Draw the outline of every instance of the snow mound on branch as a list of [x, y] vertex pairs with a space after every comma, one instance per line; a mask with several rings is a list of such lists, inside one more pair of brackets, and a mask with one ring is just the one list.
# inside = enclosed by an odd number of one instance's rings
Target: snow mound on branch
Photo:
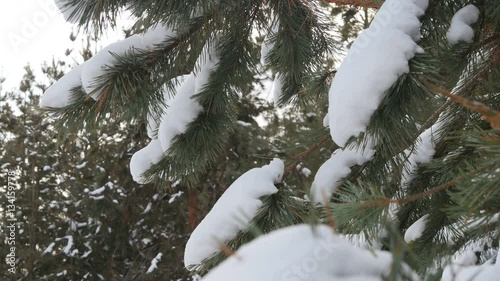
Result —
[[[399, 192], [401, 192], [401, 195], [405, 195], [407, 187], [414, 178], [418, 169], [419, 165], [426, 164], [432, 160], [435, 153], [436, 144], [442, 140], [444, 132], [442, 130], [445, 120], [446, 113], [442, 113], [439, 117], [435, 124], [421, 133], [412, 147], [405, 149], [403, 153], [396, 156], [405, 161], [402, 171], [400, 184], [401, 188]], [[399, 205], [390, 202], [389, 209], [389, 214], [391, 219], [395, 219], [399, 210]], [[395, 196], [393, 199], [397, 199]]]
[[408, 243], [412, 241], [414, 241], [421, 237], [424, 230], [428, 221], [429, 214], [426, 214], [412, 224], [406, 231], [404, 236], [404, 240]]
[[429, 163], [432, 159], [435, 153], [435, 148], [436, 144], [440, 142], [443, 136], [442, 132], [443, 122], [444, 115], [441, 115], [437, 122], [432, 126], [428, 129], [427, 129], [419, 136], [417, 141], [412, 148], [408, 148], [403, 152], [404, 156], [407, 160], [403, 169], [401, 179], [401, 185], [403, 188], [408, 185], [410, 181], [414, 178], [419, 165]]
[[[332, 229], [323, 225], [313, 227], [303, 224], [279, 229], [258, 238], [240, 248], [236, 253], [206, 275], [201, 281], [227, 281], [231, 280], [248, 281], [303, 280], [328, 281], [332, 280], [345, 281], [361, 280], [366, 281], [381, 281], [391, 273], [392, 256], [389, 252], [371, 251], [354, 246], [345, 239], [333, 233]], [[402, 270], [410, 276], [410, 280], [419, 280], [417, 276], [404, 265]]]
[[346, 177], [351, 171], [351, 167], [355, 165], [361, 165], [370, 160], [373, 156], [375, 152], [374, 147], [375, 144], [371, 141], [364, 146], [357, 147], [353, 144], [343, 149], [338, 149], [332, 154], [331, 158], [324, 163], [318, 170], [311, 187], [311, 198], [313, 202], [327, 204], [330, 197], [340, 184], [342, 179]]
[[176, 33], [171, 29], [167, 28], [162, 25], [158, 25], [150, 28], [143, 34], [137, 34], [109, 45], [96, 54], [85, 63], [85, 66], [82, 72], [82, 83], [86, 93], [90, 95], [95, 99], [99, 97], [102, 91], [99, 87], [99, 78], [106, 74], [117, 62], [118, 64], [117, 56], [123, 56], [130, 52], [134, 52], [138, 49], [147, 50], [154, 48], [158, 44], [169, 38], [176, 36]]
[[329, 117], [328, 112], [323, 119], [323, 120], [322, 122], [324, 127], [327, 128], [329, 127]]
[[[176, 90], [176, 96], [171, 99], [165, 91], [164, 93], [164, 102], [165, 106], [162, 110], [161, 116], [157, 113], [149, 113], [147, 117], [147, 124], [148, 136], [153, 139], [149, 145], [133, 155], [130, 165], [130, 170], [134, 180], [139, 183], [144, 184], [148, 182], [141, 175], [153, 165], [159, 162], [165, 153], [170, 147], [175, 137], [185, 132], [189, 124], [194, 121], [199, 114], [203, 109], [193, 97], [201, 92], [209, 80], [210, 74], [216, 67], [218, 62], [218, 58], [215, 48], [207, 45], [202, 52], [208, 54], [205, 59], [200, 56], [197, 65], [200, 65], [200, 69], [197, 73], [193, 72], [180, 78], [181, 84]], [[155, 40], [149, 38], [149, 43]]]
[[461, 41], [468, 43], [472, 43], [474, 36], [474, 32], [470, 25], [474, 24], [478, 20], [480, 12], [478, 8], [471, 4], [466, 6], [461, 9], [453, 16], [450, 27], [446, 35], [448, 40], [449, 44], [454, 45]]
[[[159, 128], [162, 116], [167, 110], [171, 103], [173, 99], [169, 92], [169, 89], [165, 87], [163, 91], [164, 103], [158, 112], [153, 112], [151, 109], [148, 113], [147, 118], [147, 133], [149, 138], [154, 139], [158, 138], [157, 132]], [[180, 88], [191, 75], [182, 75], [184, 76], [179, 76], [175, 78], [177, 84], [176, 88], [176, 92], [185, 91]]]
[[174, 137], [185, 132], [189, 123], [195, 119], [203, 108], [192, 98], [195, 92], [195, 78], [192, 72], [186, 79], [184, 83], [180, 86], [174, 98], [170, 102], [168, 107], [164, 112], [160, 120], [160, 124], [158, 128], [158, 138], [160, 141], [163, 151], [167, 151], [169, 148]]
[[429, 0], [386, 0], [377, 13], [369, 28], [361, 33], [350, 48], [344, 62], [338, 70], [329, 91], [329, 125], [333, 141], [343, 148], [351, 136], [357, 136], [364, 131], [373, 113], [378, 107], [386, 92], [397, 80], [399, 76], [409, 72], [409, 66], [408, 62], [421, 48], [414, 42], [420, 39], [420, 24], [418, 17], [423, 15]]
[[261, 197], [273, 194], [278, 191], [274, 184], [280, 182], [284, 171], [284, 163], [279, 159], [275, 158], [271, 163], [260, 168], [255, 168], [250, 170], [238, 178], [224, 193], [207, 215], [196, 228], [191, 235], [186, 245], [184, 259], [185, 266], [188, 266], [200, 264], [203, 260], [212, 256], [220, 251], [220, 246], [229, 240], [235, 237], [239, 231], [243, 230], [254, 217], [259, 209], [262, 205]]
[[160, 260], [161, 262], [162, 255], [161, 251], [160, 253], [158, 253], [156, 257], [151, 261], [151, 264], [147, 271], [147, 274], [152, 273], [156, 268], [157, 270], [157, 264]]
[[141, 184], [146, 184], [148, 181], [141, 175], [146, 171], [153, 165], [159, 162], [163, 155], [163, 151], [160, 144], [159, 140], [156, 139], [151, 141], [148, 145], [135, 153], [133, 155], [130, 162], [130, 171], [132, 176], [135, 181]]
[[73, 103], [72, 98], [72, 94], [71, 90], [77, 87], [82, 87], [81, 76], [83, 64], [77, 66], [49, 87], [40, 98], [39, 105], [40, 107], [49, 108], [60, 108], [68, 106]]
[[52, 252], [55, 245], [55, 243], [53, 242], [51, 243], [50, 243], [48, 247], [43, 251], [42, 255], [53, 253]]
[[144, 50], [148, 50], [153, 48], [168, 38], [175, 37], [176, 33], [170, 29], [160, 25], [148, 29], [144, 34], [137, 34], [120, 41], [113, 43], [97, 53], [87, 61], [76, 67], [65, 75], [46, 90], [40, 101], [40, 107], [61, 108], [72, 104], [71, 95], [71, 90], [76, 87], [83, 87], [84, 91], [97, 101], [102, 91], [99, 87], [99, 81], [118, 61], [116, 56], [122, 56], [129, 52], [134, 52], [138, 49]]
[[185, 80], [170, 103], [167, 109], [164, 113], [161, 119], [158, 131], [158, 135], [163, 151], [167, 151], [170, 147], [174, 138], [179, 135], [185, 132], [189, 124], [194, 121], [203, 109], [199, 103], [193, 97], [200, 93], [208, 82], [211, 73], [217, 66], [219, 58], [216, 52], [215, 45], [211, 46], [206, 45], [203, 53], [207, 53], [205, 60], [199, 59], [197, 63], [200, 67], [197, 73], [191, 73]]

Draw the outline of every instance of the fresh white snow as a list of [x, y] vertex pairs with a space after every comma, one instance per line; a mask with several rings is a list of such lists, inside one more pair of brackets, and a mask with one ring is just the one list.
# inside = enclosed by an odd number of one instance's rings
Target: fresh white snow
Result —
[[175, 97], [171, 100], [167, 109], [162, 116], [158, 131], [158, 135], [163, 151], [167, 151], [170, 147], [173, 140], [176, 136], [185, 132], [188, 126], [201, 113], [202, 108], [193, 96], [201, 92], [208, 81], [210, 74], [216, 67], [219, 59], [214, 46], [207, 45], [204, 49], [206, 56], [202, 55], [198, 58], [199, 71], [191, 73], [184, 81], [177, 91]]
[[408, 184], [415, 176], [415, 172], [418, 170], [418, 165], [425, 164], [431, 161], [435, 153], [435, 148], [436, 144], [442, 140], [443, 134], [442, 130], [444, 119], [443, 121], [444, 115], [441, 115], [437, 122], [429, 128], [424, 131], [418, 138], [416, 143], [410, 148], [406, 149], [403, 153], [403, 157], [405, 157], [406, 161], [402, 171], [401, 182], [401, 187], [404, 189]]
[[323, 125], [325, 128], [329, 128], [329, 114], [327, 113], [323, 119]]
[[43, 251], [42, 255], [48, 254], [52, 253], [53, 249], [53, 248], [55, 245], [55, 243], [53, 242], [51, 243], [50, 243], [48, 247]]
[[239, 120], [237, 120], [237, 124], [238, 124], [244, 127], [249, 127], [253, 125], [250, 123]]
[[67, 239], [67, 243], [65, 247], [64, 247], [62, 251], [67, 255], [70, 255], [70, 251], [73, 246], [73, 237], [70, 235], [69, 235], [62, 238], [56, 238], [55, 240], [56, 242], [61, 240], [63, 239]]
[[424, 230], [428, 221], [429, 214], [426, 214], [412, 224], [406, 231], [404, 235], [404, 240], [408, 243], [412, 241], [414, 241], [421, 237]]
[[99, 88], [98, 79], [104, 75], [109, 71], [108, 68], [113, 67], [117, 61], [115, 57], [116, 55], [121, 56], [132, 50], [133, 47], [140, 44], [141, 40], [139, 35], [133, 35], [127, 38], [109, 45], [94, 55], [85, 63], [82, 71], [81, 80], [86, 93], [90, 95], [93, 98], [97, 100], [103, 90]]
[[477, 260], [476, 256], [474, 252], [470, 250], [461, 255], [460, 259], [453, 262], [444, 268], [443, 274], [441, 280], [442, 281], [488, 281], [497, 280], [500, 275], [500, 255], [497, 254], [496, 262], [495, 264], [492, 258], [481, 265], [476, 265]]
[[156, 268], [157, 270], [157, 264], [160, 260], [161, 262], [162, 254], [163, 253], [158, 253], [156, 257], [151, 261], [151, 264], [147, 271], [148, 274], [153, 272]]
[[99, 195], [106, 190], [105, 189], [106, 186], [103, 186], [93, 191], [89, 192], [89, 195]]
[[175, 200], [181, 196], [182, 196], [183, 192], [184, 191], [180, 191], [178, 192], [174, 194], [173, 193], [171, 197], [168, 202], [170, 204], [172, 204], [174, 201], [175, 203]]
[[130, 171], [134, 181], [143, 184], [149, 182], [141, 175], [146, 171], [154, 164], [158, 163], [160, 161], [163, 154], [161, 147], [160, 141], [156, 139], [151, 141], [147, 146], [140, 150], [135, 153], [132, 157], [130, 163]]
[[260, 198], [264, 196], [273, 194], [278, 191], [274, 184], [279, 183], [284, 172], [284, 163], [278, 159], [274, 159], [271, 163], [260, 168], [251, 169], [241, 176], [227, 189], [208, 214], [196, 228], [191, 235], [186, 245], [184, 259], [185, 266], [198, 265], [205, 259], [219, 252], [221, 246], [227, 241], [235, 237], [239, 231], [243, 230], [254, 217], [262, 204]]
[[[258, 238], [240, 248], [236, 253], [206, 275], [201, 281], [227, 281], [231, 280], [248, 281], [303, 280], [328, 281], [332, 280], [341, 281], [351, 281], [355, 280], [364, 281], [381, 281], [391, 272], [392, 256], [389, 252], [377, 251], [371, 251], [354, 246], [346, 239], [336, 235], [332, 229], [324, 225], [312, 226], [303, 224], [279, 229]], [[412, 280], [419, 280], [415, 274], [409, 271], [405, 265], [403, 271], [407, 273]]]
[[281, 74], [280, 73], [276, 73], [275, 78], [272, 85], [271, 90], [271, 91], [273, 95], [273, 100], [274, 104], [278, 104], [279, 101], [281, 97], [282, 91], [282, 80], [283, 78]]
[[176, 36], [176, 33], [171, 29], [162, 25], [158, 25], [148, 29], [144, 34], [136, 34], [122, 40], [109, 45], [97, 53], [85, 63], [85, 67], [83, 69], [81, 78], [83, 86], [87, 94], [91, 95], [94, 99], [98, 98], [102, 91], [98, 86], [99, 77], [105, 75], [109, 67], [113, 67], [117, 62], [116, 56], [122, 56], [128, 53], [137, 51], [135, 49], [147, 50], [153, 48], [167, 39]]
[[305, 167], [301, 169], [301, 174], [305, 176], [305, 177], [309, 177], [311, 174], [312, 173], [311, 170]]
[[453, 45], [458, 43], [461, 41], [468, 43], [472, 43], [474, 36], [474, 31], [470, 25], [474, 24], [478, 20], [480, 12], [478, 8], [471, 4], [469, 4], [461, 9], [453, 16], [450, 27], [446, 35], [448, 40], [449, 44]]
[[268, 56], [270, 52], [274, 47], [274, 43], [272, 41], [272, 37], [278, 32], [279, 26], [279, 21], [275, 20], [270, 29], [268, 34], [265, 37], [262, 43], [261, 50], [261, 52], [260, 61], [263, 66], [267, 65], [266, 61]]
[[409, 66], [408, 62], [421, 48], [414, 42], [420, 39], [420, 22], [418, 18], [423, 15], [429, 0], [387, 0], [380, 8], [368, 29], [363, 31], [353, 43], [343, 63], [339, 68], [333, 81], [329, 93], [329, 126], [333, 141], [342, 148], [352, 136], [357, 136], [364, 131], [373, 113], [377, 108], [384, 97], [386, 92], [397, 80], [399, 76], [409, 72]]
[[[39, 103], [41, 107], [56, 108], [64, 107], [72, 104], [71, 95], [71, 90], [76, 87], [83, 87], [85, 92], [95, 99], [99, 97], [102, 91], [99, 87], [99, 77], [105, 75], [109, 68], [115, 65], [117, 62], [116, 56], [122, 56], [130, 52], [134, 52], [138, 49], [145, 50], [150, 50], [165, 40], [176, 36], [175, 31], [162, 25], [157, 25], [150, 28], [143, 34], [136, 34], [107, 46], [93, 56], [87, 61], [76, 67], [48, 88], [41, 98]], [[55, 1], [63, 12], [66, 19], [74, 12], [74, 8], [64, 8], [63, 1]]]
[[311, 189], [311, 198], [314, 202], [327, 204], [331, 195], [341, 184], [341, 180], [347, 176], [351, 171], [351, 167], [355, 165], [361, 165], [370, 160], [373, 156], [375, 152], [374, 147], [374, 143], [370, 140], [366, 145], [357, 147], [354, 143], [343, 149], [342, 148], [338, 149], [332, 154], [331, 158], [324, 163], [318, 170], [313, 181]]
[[175, 136], [183, 133], [187, 128], [189, 123], [193, 121], [198, 115], [202, 111], [202, 107], [192, 98], [195, 93], [195, 82], [196, 78], [192, 72], [180, 87], [176, 91], [176, 95], [170, 102], [168, 107], [162, 116], [158, 130], [158, 138], [160, 141], [163, 151], [167, 151], [170, 147], [171, 143]]
[[83, 64], [77, 66], [70, 71], [60, 79], [47, 88], [45, 92], [41, 97], [39, 102], [39, 106], [45, 108], [60, 108], [71, 105], [73, 103], [71, 90], [77, 87], [82, 87], [81, 76]]
[[153, 139], [149, 145], [134, 154], [131, 160], [130, 167], [131, 173], [135, 181], [139, 183], [146, 183], [146, 180], [141, 175], [154, 164], [160, 161], [163, 155], [170, 147], [174, 138], [179, 135], [185, 132], [188, 126], [201, 113], [202, 108], [193, 96], [201, 92], [208, 81], [211, 73], [218, 63], [218, 56], [214, 47], [208, 45], [204, 48], [203, 53], [198, 60], [199, 71], [194, 71], [190, 74], [180, 78], [181, 84], [176, 90], [176, 97], [170, 98], [165, 93], [165, 105], [167, 105], [160, 117], [156, 116], [148, 116], [148, 135], [154, 138], [154, 131], [157, 130], [157, 139]]
[[152, 207], [152, 203], [150, 201], [143, 211], [142, 214], [145, 214], [151, 211]]

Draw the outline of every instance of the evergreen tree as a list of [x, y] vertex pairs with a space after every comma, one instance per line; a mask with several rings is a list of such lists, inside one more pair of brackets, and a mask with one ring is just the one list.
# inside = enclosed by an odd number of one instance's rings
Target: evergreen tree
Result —
[[[153, 185], [139, 186], [134, 184], [127, 167], [131, 153], [144, 143], [140, 125], [109, 119], [94, 131], [81, 131], [71, 136], [54, 128], [50, 118], [44, 118], [42, 112], [35, 107], [41, 93], [47, 88], [44, 83], [47, 79], [36, 77], [32, 68], [28, 66], [18, 90], [1, 93], [2, 114], [0, 119], [2, 146], [0, 157], [2, 182], [2, 225], [8, 226], [15, 219], [14, 244], [9, 244], [10, 230], [3, 227], [0, 231], [2, 257], [8, 257], [11, 245], [15, 247], [14, 272], [3, 270], [0, 274], [1, 280], [152, 280], [161, 276], [177, 280], [188, 276], [181, 263], [182, 249], [176, 250], [175, 245], [185, 243], [189, 231], [184, 214], [187, 199], [180, 193], [172, 197]], [[42, 72], [51, 83], [60, 78], [67, 67], [65, 62], [59, 61], [42, 66]], [[175, 261], [148, 272], [152, 262], [159, 252], [164, 252], [164, 259]], [[13, 197], [7, 193], [12, 184], [16, 184]], [[16, 207], [11, 210], [8, 205]]]
[[[499, 267], [497, 263], [500, 195], [499, 182], [500, 77], [499, 58], [500, 10], [495, 0], [448, 0], [326, 1], [237, 1], [84, 1], [68, 0], [58, 2], [68, 19], [88, 31], [101, 32], [105, 23], [113, 21], [121, 10], [126, 9], [137, 19], [136, 34], [106, 48], [68, 74], [46, 91], [40, 102], [58, 117], [59, 129], [67, 133], [100, 128], [110, 118], [126, 122], [144, 122], [151, 142], [132, 156], [130, 168], [137, 183], [165, 185], [177, 182], [190, 194], [190, 207], [195, 208], [198, 195], [205, 195], [206, 182], [212, 188], [228, 187], [217, 179], [235, 171], [223, 163], [230, 153], [241, 155], [241, 139], [230, 137], [241, 120], [237, 114], [252, 97], [249, 88], [266, 68], [274, 73], [273, 91], [276, 105], [303, 110], [313, 123], [302, 122], [299, 115], [266, 130], [260, 138], [273, 142], [275, 149], [260, 151], [268, 157], [254, 163], [259, 168], [250, 170], [233, 182], [194, 231], [187, 243], [184, 262], [191, 271], [206, 275], [203, 280], [419, 280], [414, 273], [427, 280], [492, 280]], [[336, 8], [345, 5], [361, 6], [363, 31], [351, 45], [340, 67], [334, 70], [334, 63], [344, 52], [344, 46], [334, 38]], [[324, 242], [333, 242], [333, 253], [321, 260], [313, 253]], [[304, 164], [315, 172], [315, 181], [302, 183], [297, 170], [304, 172]], [[301, 143], [283, 136], [300, 127], [307, 141]], [[259, 61], [256, 34], [265, 34]], [[344, 241], [349, 238], [365, 245], [357, 249]], [[315, 235], [299, 224], [312, 223]], [[328, 102], [328, 116], [321, 122], [325, 109]], [[340, 34], [349, 41], [349, 29]], [[325, 222], [336, 234], [325, 230]], [[258, 148], [245, 148], [248, 154]], [[376, 255], [371, 254], [363, 248], [370, 248]]]

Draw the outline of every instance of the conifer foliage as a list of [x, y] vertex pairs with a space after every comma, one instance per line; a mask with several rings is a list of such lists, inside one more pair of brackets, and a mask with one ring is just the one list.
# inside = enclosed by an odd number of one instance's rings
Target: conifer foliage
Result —
[[[39, 104], [55, 113], [60, 130], [75, 131], [99, 128], [109, 117], [126, 122], [145, 122], [151, 142], [133, 155], [129, 166], [137, 183], [167, 184], [178, 181], [188, 190], [194, 191], [226, 152], [234, 131], [240, 123], [239, 112], [257, 78], [267, 69], [274, 74], [273, 90], [276, 104], [322, 114], [328, 104], [323, 128], [304, 128], [310, 143], [303, 151], [293, 154], [295, 141], [288, 139], [267, 155], [267, 159], [279, 158], [240, 175], [193, 233], [184, 257], [188, 269], [204, 276], [202, 280], [491, 280], [500, 272], [498, 260], [500, 193], [500, 9], [496, 0], [463, 0], [309, 1], [295, 0], [191, 1], [139, 0], [86, 1], [67, 0], [58, 2], [67, 19], [89, 32], [101, 32], [104, 25], [126, 10], [136, 18], [135, 34], [104, 49], [47, 89]], [[339, 26], [335, 9], [346, 5], [365, 17], [366, 27], [354, 41], [344, 46], [335, 36]], [[310, 174], [300, 163], [319, 153], [313, 164], [314, 181], [306, 186], [298, 180], [297, 173]], [[292, 132], [285, 130], [268, 139], [275, 141]], [[258, 52], [256, 35], [263, 35], [262, 50]], [[53, 103], [53, 99], [63, 97], [66, 104]], [[259, 259], [268, 253], [276, 259]]]

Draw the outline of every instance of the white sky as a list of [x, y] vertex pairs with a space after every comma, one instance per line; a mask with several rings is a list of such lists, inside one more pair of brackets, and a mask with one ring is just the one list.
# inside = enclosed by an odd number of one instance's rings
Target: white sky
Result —
[[[70, 39], [70, 35], [75, 28], [72, 24], [66, 22], [55, 5], [53, 0], [0, 0], [0, 76], [7, 78], [3, 86], [4, 90], [10, 90], [18, 85], [23, 74], [23, 67], [29, 63], [34, 69], [38, 69], [42, 62], [46, 61], [50, 61], [54, 58], [63, 58], [66, 49], [80, 49], [84, 36], [80, 35], [73, 43]], [[99, 45], [106, 45], [117, 40], [123, 36], [120, 28], [119, 30], [108, 32]], [[76, 55], [78, 52], [72, 52]]]

